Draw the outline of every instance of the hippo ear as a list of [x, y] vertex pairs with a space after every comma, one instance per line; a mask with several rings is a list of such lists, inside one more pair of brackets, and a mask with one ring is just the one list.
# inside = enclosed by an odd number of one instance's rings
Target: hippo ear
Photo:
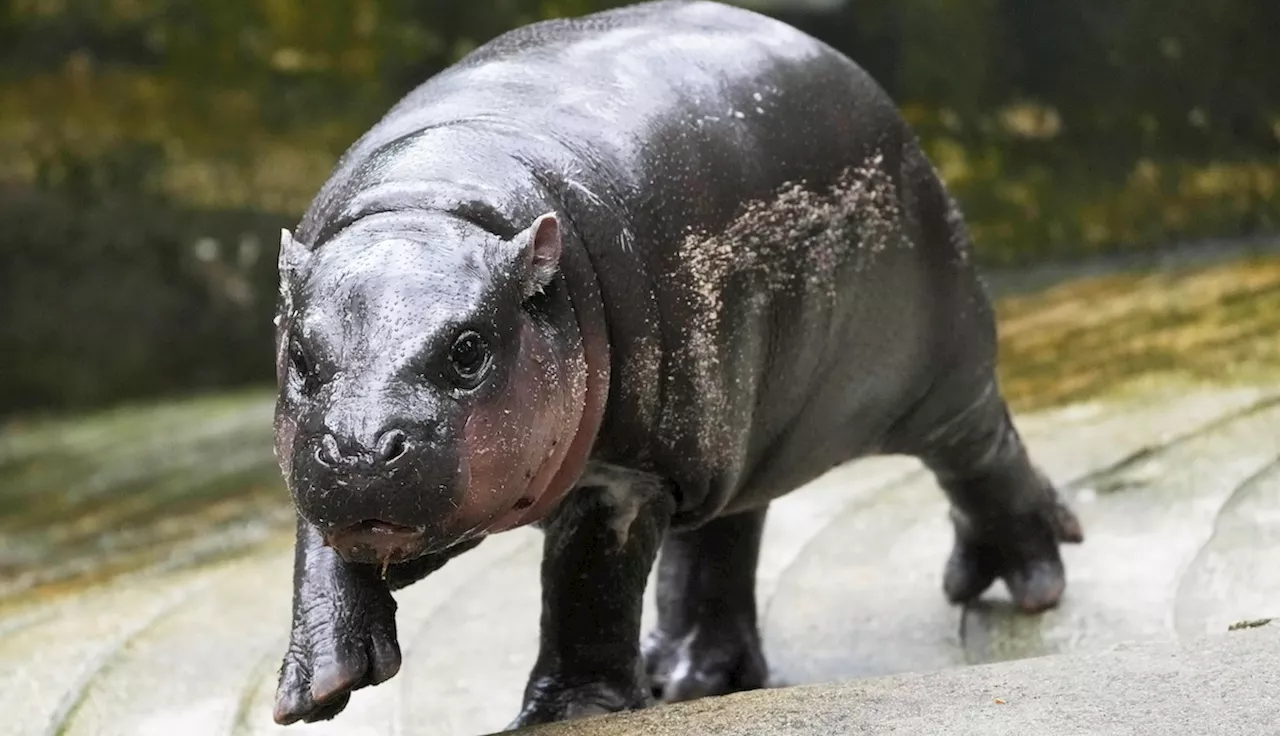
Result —
[[311, 255], [311, 251], [295, 240], [288, 229], [282, 229], [278, 266], [282, 289], [290, 285], [298, 273], [305, 266]]
[[279, 326], [282, 316], [292, 313], [293, 300], [292, 287], [297, 276], [310, 259], [312, 252], [303, 245], [295, 240], [287, 229], [282, 229], [280, 251], [278, 261], [280, 305], [273, 323]]
[[553, 212], [549, 212], [537, 218], [530, 227], [514, 236], [513, 241], [518, 249], [517, 261], [523, 283], [523, 296], [527, 298], [544, 290], [556, 273], [562, 249], [562, 233], [557, 215]]

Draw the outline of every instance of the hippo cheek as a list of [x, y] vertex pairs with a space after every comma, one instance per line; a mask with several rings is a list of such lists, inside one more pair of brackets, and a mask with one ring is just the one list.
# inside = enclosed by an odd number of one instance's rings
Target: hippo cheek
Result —
[[580, 412], [574, 412], [573, 397], [579, 394], [577, 372], [564, 370], [574, 362], [565, 360], [551, 345], [526, 326], [522, 353], [509, 375], [507, 389], [489, 401], [475, 406], [466, 421], [461, 444], [460, 472], [470, 480], [463, 490], [452, 528], [489, 532], [505, 530], [541, 503], [550, 480], [564, 455], [567, 437], [572, 437]]
[[453, 528], [470, 532], [486, 530], [497, 520], [515, 508], [528, 508], [534, 499], [526, 499], [526, 491], [537, 470], [537, 446], [544, 444], [537, 428], [539, 420], [537, 407], [527, 405], [522, 408], [510, 407], [507, 401], [499, 405], [476, 407], [466, 422], [460, 449], [459, 476], [466, 481], [457, 500], [458, 507], [451, 524]]
[[549, 406], [537, 417], [539, 434], [538, 453], [529, 457], [529, 464], [525, 466], [525, 491], [505, 514], [492, 523], [487, 531], [494, 533], [535, 522], [544, 517], [572, 485], [573, 478], [567, 482], [561, 477], [566, 458], [577, 450], [579, 429], [583, 416], [586, 394], [586, 362], [579, 355], [577, 360], [566, 361], [554, 396], [547, 397]]

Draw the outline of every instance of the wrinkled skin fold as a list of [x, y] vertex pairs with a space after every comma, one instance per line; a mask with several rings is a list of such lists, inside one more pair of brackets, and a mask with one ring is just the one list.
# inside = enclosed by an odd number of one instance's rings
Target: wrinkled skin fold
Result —
[[399, 672], [401, 661], [395, 618], [397, 606], [390, 592], [419, 580], [443, 566], [449, 559], [478, 545], [478, 541], [463, 544], [442, 554], [426, 556], [409, 563], [390, 566], [384, 574], [377, 566], [347, 563], [325, 543], [321, 535], [307, 523], [299, 519], [295, 549], [295, 573], [291, 641], [280, 671], [274, 717], [278, 723], [313, 722], [332, 719], [346, 706], [353, 691], [384, 682]]
[[308, 722], [330, 719], [345, 707], [352, 691], [387, 680], [399, 671], [401, 659], [395, 624], [396, 605], [389, 588], [374, 566], [348, 564], [325, 544], [320, 534], [306, 522], [299, 520], [296, 549], [293, 621], [289, 646], [281, 671], [274, 716], [277, 723]]

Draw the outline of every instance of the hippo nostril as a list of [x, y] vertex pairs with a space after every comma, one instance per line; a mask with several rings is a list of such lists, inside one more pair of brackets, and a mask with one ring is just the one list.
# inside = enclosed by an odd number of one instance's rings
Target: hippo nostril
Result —
[[394, 462], [405, 454], [407, 449], [405, 433], [400, 430], [390, 430], [382, 435], [378, 442], [376, 450], [376, 456], [379, 461], [386, 463]]
[[341, 453], [336, 440], [332, 434], [325, 434], [315, 452], [315, 458], [322, 466], [329, 467], [333, 467], [342, 463]]

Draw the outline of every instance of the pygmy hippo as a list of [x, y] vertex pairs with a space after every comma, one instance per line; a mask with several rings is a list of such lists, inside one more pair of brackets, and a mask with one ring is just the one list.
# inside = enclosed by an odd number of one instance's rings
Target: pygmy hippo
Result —
[[[760, 687], [768, 675], [757, 628], [754, 577], [767, 504], [844, 462], [874, 454], [914, 455], [930, 469], [951, 503], [956, 543], [945, 568], [944, 592], [955, 603], [976, 598], [999, 577], [1026, 613], [1053, 607], [1066, 586], [1058, 544], [1082, 540], [1081, 524], [1028, 456], [997, 384], [994, 312], [971, 262], [971, 245], [956, 205], [887, 94], [848, 57], [783, 23], [725, 4], [663, 0], [582, 17], [536, 23], [499, 36], [411, 92], [346, 152], [293, 233], [282, 234], [277, 343], [276, 453], [298, 512], [292, 634], [280, 676], [274, 719], [282, 723], [333, 718], [357, 688], [384, 682], [401, 667], [392, 591], [419, 580], [492, 534], [531, 524], [545, 533], [540, 651], [513, 727]], [[640, 643], [642, 592], [660, 547], [657, 628]]]

